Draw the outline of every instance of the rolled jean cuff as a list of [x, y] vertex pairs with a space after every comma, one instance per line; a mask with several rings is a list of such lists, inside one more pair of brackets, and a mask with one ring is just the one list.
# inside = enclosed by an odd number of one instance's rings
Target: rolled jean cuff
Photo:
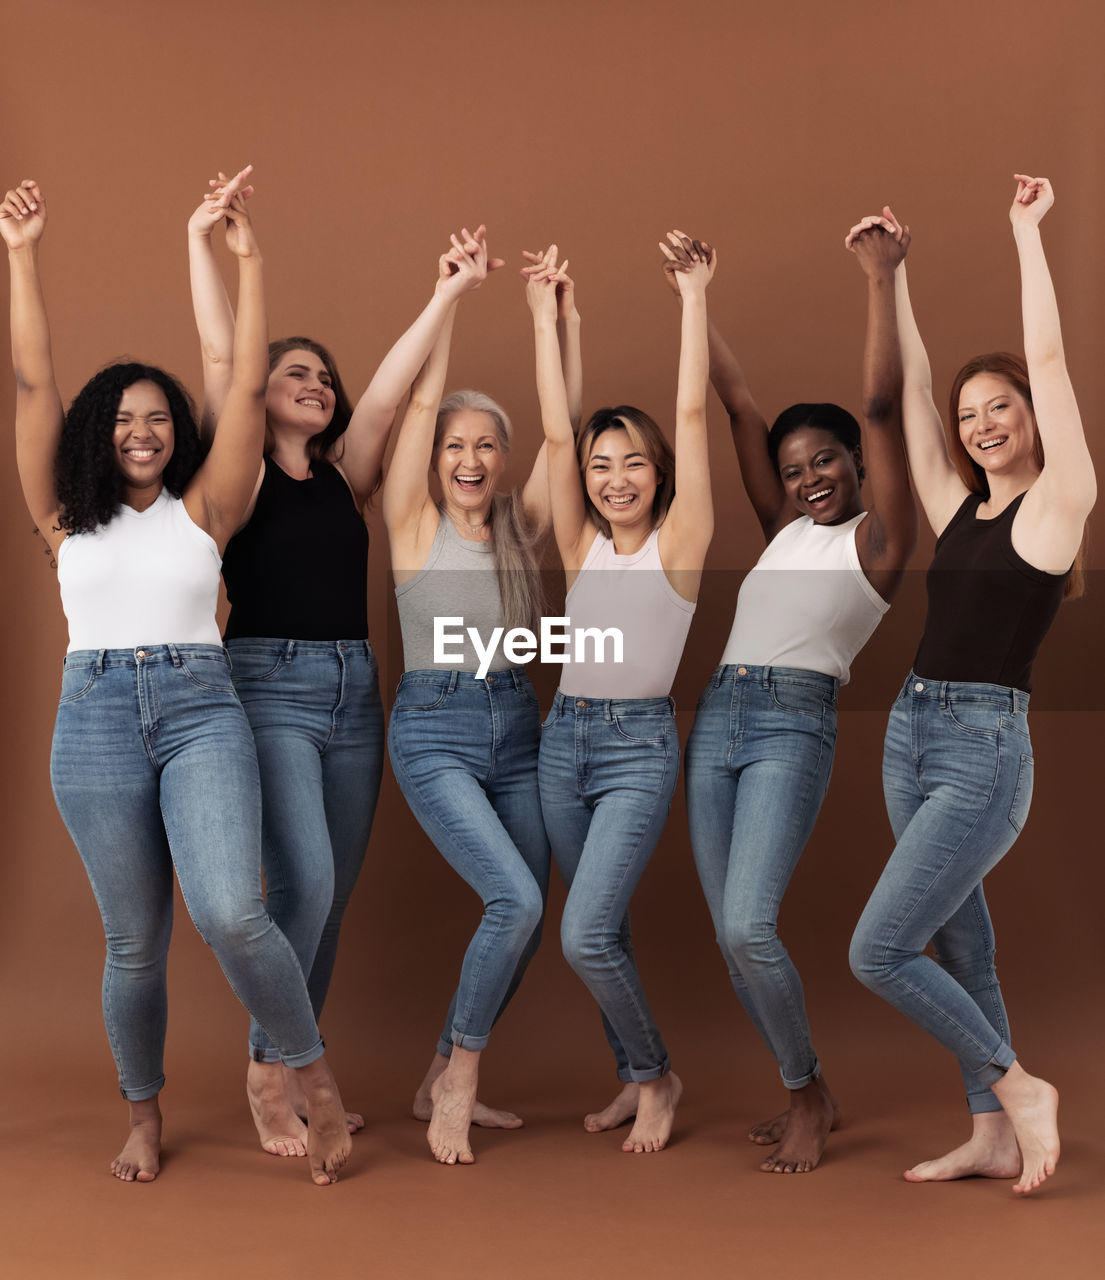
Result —
[[[989, 1088], [1003, 1078], [1007, 1071], [1016, 1061], [1016, 1055], [1008, 1044], [1002, 1041], [994, 1053], [984, 1065], [974, 1070], [974, 1074], [978, 1081]], [[969, 1095], [969, 1097], [977, 1097], [982, 1095]]]
[[973, 1115], [991, 1113], [1003, 1110], [1000, 1102], [992, 1090], [988, 1089], [979, 1092], [967, 1094], [967, 1101], [969, 1113]]
[[669, 1073], [671, 1069], [670, 1059], [665, 1057], [664, 1062], [656, 1068], [637, 1069], [630, 1067], [620, 1067], [617, 1073], [618, 1079], [624, 1083], [644, 1083], [653, 1081], [661, 1078]]
[[120, 1094], [129, 1102], [138, 1102], [147, 1100], [158, 1095], [164, 1086], [166, 1077], [162, 1074], [152, 1083], [135, 1088], [127, 1088], [120, 1084]]
[[262, 1046], [249, 1041], [249, 1056], [252, 1061], [271, 1064], [281, 1063], [280, 1051], [268, 1044]]
[[788, 1090], [795, 1091], [806, 1087], [820, 1077], [821, 1071], [820, 1064], [815, 1056], [813, 1065], [809, 1072], [802, 1077], [794, 1079], [788, 1079], [785, 1075], [781, 1075], [784, 1085]]
[[453, 1045], [451, 1040], [441, 1037], [438, 1042], [436, 1051], [439, 1055], [447, 1058], [451, 1056]]
[[309, 1050], [296, 1054], [280, 1054], [279, 1060], [287, 1067], [294, 1069], [308, 1066], [323, 1056], [325, 1052], [325, 1045], [321, 1036]]
[[489, 1041], [489, 1033], [481, 1036], [463, 1034], [453, 1030], [452, 1037], [452, 1045], [471, 1052], [480, 1052], [485, 1049]]

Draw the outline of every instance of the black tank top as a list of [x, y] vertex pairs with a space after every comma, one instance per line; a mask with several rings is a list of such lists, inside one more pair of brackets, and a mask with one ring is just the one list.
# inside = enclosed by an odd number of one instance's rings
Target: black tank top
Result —
[[927, 575], [928, 611], [923, 635], [914, 664], [915, 673], [932, 680], [990, 683], [1029, 691], [1033, 660], [1061, 604], [1067, 574], [1052, 574], [1027, 564], [1012, 547], [1011, 528], [1025, 494], [1013, 499], [1001, 514], [989, 520], [975, 518], [983, 495], [969, 494], [937, 541], [933, 560]]
[[309, 640], [367, 639], [367, 530], [345, 480], [333, 466], [323, 461], [311, 462], [312, 476], [302, 481], [290, 477], [269, 457], [264, 458], [265, 472], [253, 514], [247, 525], [228, 542], [223, 559], [223, 575], [231, 608], [224, 638], [262, 637]]

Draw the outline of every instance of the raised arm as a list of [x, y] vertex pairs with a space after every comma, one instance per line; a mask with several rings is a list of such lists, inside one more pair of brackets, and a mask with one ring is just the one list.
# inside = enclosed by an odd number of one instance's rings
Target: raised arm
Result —
[[7, 192], [0, 206], [0, 232], [8, 248], [11, 283], [11, 325], [13, 370], [16, 384], [15, 430], [17, 467], [28, 510], [55, 556], [65, 535], [58, 528], [58, 502], [53, 472], [64, 416], [55, 378], [48, 321], [38, 268], [38, 248], [47, 220], [46, 203], [36, 182], [29, 178]]
[[[942, 419], [933, 398], [930, 363], [912, 310], [904, 261], [895, 271], [895, 307], [903, 370], [902, 417], [907, 456], [913, 483], [931, 528], [939, 536], [969, 492], [951, 460]], [[873, 226], [879, 226], [901, 239], [905, 231], [886, 205], [882, 214], [865, 218], [849, 231], [845, 246], [850, 247], [854, 236]]]
[[550, 507], [554, 534], [565, 569], [570, 574], [579, 570], [596, 530], [587, 515], [586, 499], [577, 460], [575, 431], [558, 334], [558, 278], [566, 278], [567, 261], [558, 268], [547, 262], [534, 269], [522, 268], [527, 281], [526, 296], [533, 317], [537, 388], [545, 441], [526, 491], [540, 484], [542, 469], [547, 473], [547, 501]]
[[201, 437], [209, 443], [230, 390], [233, 375], [234, 315], [216, 259], [212, 242], [212, 231], [224, 220], [228, 204], [239, 193], [244, 201], [253, 193], [253, 187], [246, 184], [253, 167], [249, 166], [230, 178], [221, 173], [209, 183], [213, 188], [190, 217], [188, 225], [189, 268], [192, 302], [201, 347], [204, 387], [204, 399], [200, 422]]
[[184, 494], [185, 506], [194, 521], [211, 534], [221, 551], [240, 523], [256, 486], [263, 453], [265, 425], [265, 399], [268, 376], [268, 344], [261, 258], [242, 193], [237, 193], [225, 207], [227, 245], [239, 261], [238, 309], [234, 329], [231, 382], [208, 456]]
[[456, 304], [464, 293], [480, 286], [488, 273], [486, 241], [462, 229], [461, 239], [451, 235], [453, 248], [439, 259], [439, 277], [435, 292], [445, 303], [445, 314], [427, 358], [414, 381], [383, 489], [382, 511], [389, 536], [393, 572], [409, 577], [426, 559], [437, 525], [437, 515], [429, 488], [428, 473], [432, 458], [437, 414], [444, 390]]
[[899, 236], [875, 225], [850, 238], [849, 248], [854, 252], [867, 278], [867, 322], [863, 364], [863, 455], [867, 476], [867, 517], [858, 528], [856, 538], [860, 563], [870, 581], [883, 598], [889, 600], [897, 589], [917, 538], [917, 516], [910, 486], [902, 429], [903, 372], [895, 309], [895, 270], [905, 257], [909, 240], [908, 228]]
[[[717, 266], [717, 253], [707, 244], [673, 230], [659, 246], [667, 259], [676, 265], [676, 281], [682, 300], [680, 352], [676, 405], [675, 441], [676, 493], [660, 532], [659, 544], [662, 560], [668, 571], [700, 571], [714, 530], [714, 521], [708, 447], [706, 404], [709, 368], [708, 323], [705, 292]], [[697, 581], [689, 585], [696, 592]]]
[[[450, 314], [454, 301], [438, 287], [424, 309], [388, 352], [356, 406], [346, 432], [333, 447], [330, 460], [338, 465], [361, 503], [368, 498], [376, 486], [388, 440], [399, 404], [409, 391], [419, 371], [426, 362]], [[484, 244], [486, 229], [482, 224], [471, 237], [474, 242]], [[503, 265], [503, 259], [487, 259], [486, 270], [490, 272]]]
[[[767, 424], [752, 395], [741, 365], [714, 322], [708, 319], [709, 378], [729, 416], [731, 432], [744, 487], [767, 541], [771, 540], [782, 526], [798, 516], [788, 502], [776, 468], [767, 450]], [[681, 298], [674, 263], [665, 257], [664, 262], [665, 275], [673, 292]]]
[[1048, 569], [1064, 568], [1071, 563], [1082, 539], [1084, 522], [1096, 500], [1096, 479], [1077, 404], [1066, 365], [1056, 297], [1044, 253], [1039, 224], [1055, 200], [1049, 180], [1015, 174], [1018, 186], [1010, 212], [1020, 267], [1024, 347], [1036, 420], [1044, 451], [1044, 466], [1039, 479], [1029, 492], [1015, 521], [1014, 546], [1033, 563]]

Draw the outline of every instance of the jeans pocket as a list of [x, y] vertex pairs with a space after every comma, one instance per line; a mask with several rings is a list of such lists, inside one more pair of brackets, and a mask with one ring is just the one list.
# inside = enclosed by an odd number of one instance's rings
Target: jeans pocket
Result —
[[653, 712], [637, 714], [631, 713], [613, 716], [613, 726], [617, 735], [626, 740], [635, 744], [663, 745], [669, 725], [673, 723], [670, 717]]
[[944, 713], [947, 718], [956, 728], [974, 735], [982, 735], [996, 738], [1001, 724], [1002, 714], [1000, 705], [993, 701], [982, 699], [959, 699], [949, 698], [944, 707]]
[[772, 680], [771, 685], [772, 700], [778, 709], [788, 712], [801, 714], [819, 719], [823, 717], [825, 710], [833, 705], [831, 697], [820, 687], [800, 681]]
[[447, 685], [443, 682], [420, 681], [416, 682], [405, 682], [401, 680], [397, 690], [394, 710], [398, 712], [415, 711], [429, 711], [443, 706], [447, 696]]
[[96, 680], [97, 668], [93, 665], [64, 669], [59, 702], [59, 706], [74, 702], [89, 692]]
[[1027, 818], [1032, 797], [1034, 773], [1034, 761], [1032, 755], [1022, 754], [1020, 758], [1017, 784], [1009, 812], [1009, 821], [1016, 831], [1020, 833]]
[[181, 655], [181, 668], [190, 681], [201, 689], [212, 691], [227, 691], [233, 689], [228, 656], [225, 651], [217, 650], [213, 645], [211, 655], [194, 653], [187, 656]]
[[234, 682], [238, 683], [273, 680], [286, 668], [285, 653], [283, 648], [278, 652], [268, 649], [250, 649], [234, 648], [228, 650]]

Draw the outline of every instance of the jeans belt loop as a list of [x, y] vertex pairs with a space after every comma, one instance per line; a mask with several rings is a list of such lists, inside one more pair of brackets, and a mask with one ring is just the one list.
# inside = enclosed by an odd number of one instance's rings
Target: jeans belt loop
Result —
[[450, 695], [454, 693], [457, 685], [460, 673], [457, 669], [453, 669], [449, 674], [449, 680], [446, 692]]
[[762, 669], [762, 686], [765, 691], [770, 691], [772, 684], [772, 674], [773, 668], [765, 665]]
[[97, 651], [97, 657], [95, 665], [96, 675], [103, 675], [104, 668], [106, 649], [101, 649]]
[[283, 657], [283, 661], [287, 663], [292, 661], [294, 657], [296, 645], [296, 641], [291, 639], [286, 642]]
[[181, 668], [182, 662], [179, 650], [176, 644], [170, 643], [166, 645], [171, 661], [174, 668]]

